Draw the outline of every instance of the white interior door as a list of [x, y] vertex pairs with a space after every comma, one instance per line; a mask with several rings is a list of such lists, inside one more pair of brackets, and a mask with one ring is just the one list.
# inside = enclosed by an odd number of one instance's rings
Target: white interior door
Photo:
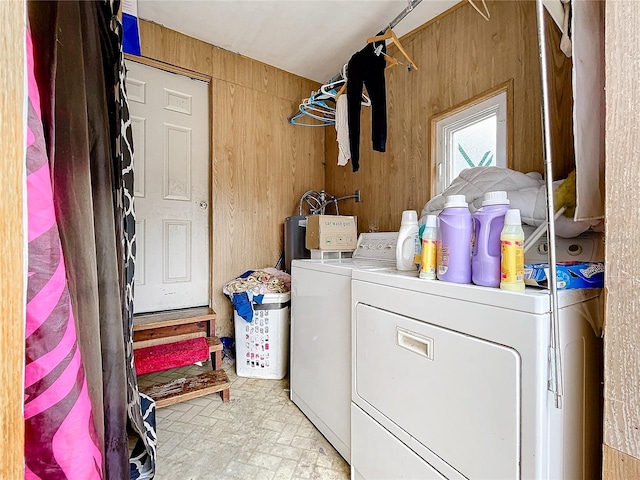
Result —
[[209, 200], [209, 103], [207, 83], [127, 60], [127, 85], [134, 144], [135, 193], [137, 250], [136, 257], [134, 309], [136, 313], [209, 305]]

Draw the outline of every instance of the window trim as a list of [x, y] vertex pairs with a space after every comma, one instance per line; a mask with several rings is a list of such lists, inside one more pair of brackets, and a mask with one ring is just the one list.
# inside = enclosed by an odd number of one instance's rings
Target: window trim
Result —
[[438, 189], [437, 160], [438, 123], [444, 119], [457, 114], [464, 110], [474, 106], [502, 93], [506, 93], [506, 164], [507, 168], [513, 168], [513, 136], [514, 132], [513, 117], [513, 78], [506, 82], [482, 93], [462, 103], [432, 116], [430, 120], [430, 144], [431, 150], [429, 172], [430, 170], [430, 187], [429, 198], [433, 198], [437, 193]]

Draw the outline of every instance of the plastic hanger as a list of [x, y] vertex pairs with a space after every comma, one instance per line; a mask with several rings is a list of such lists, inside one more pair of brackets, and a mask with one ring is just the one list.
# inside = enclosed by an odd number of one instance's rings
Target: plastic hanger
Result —
[[[348, 64], [344, 64], [339, 75], [333, 78], [326, 84], [321, 86], [320, 90], [323, 94], [336, 100], [337, 100], [339, 96], [345, 92], [347, 81], [347, 76], [346, 72]], [[364, 106], [371, 106], [371, 100], [363, 91], [361, 104]], [[339, 86], [341, 87], [337, 90], [335, 89]]]
[[316, 96], [317, 92], [313, 92], [309, 98], [303, 100], [299, 107], [308, 111], [315, 111], [321, 114], [326, 116], [331, 115], [335, 116], [335, 106], [330, 105], [325, 102], [323, 97]]
[[[396, 35], [391, 29], [387, 29], [383, 34], [368, 38], [367, 41], [368, 44], [376, 42], [390, 39], [394, 42], [398, 49], [408, 61], [408, 65], [407, 66], [409, 70], [413, 69], [418, 70], [417, 66], [410, 57], [406, 51], [403, 47]], [[387, 62], [392, 66], [399, 63], [396, 58], [392, 60]], [[386, 56], [389, 58], [394, 58], [392, 57]]]
[[[299, 112], [293, 116], [289, 118], [289, 123], [304, 126], [325, 126], [335, 124], [335, 108], [325, 102], [325, 97], [317, 92], [312, 92], [309, 98], [304, 99], [299, 105]], [[299, 119], [309, 117], [318, 121], [318, 122], [308, 123]]]
[[341, 79], [336, 81], [325, 84], [320, 87], [320, 91], [324, 94], [330, 97], [336, 98], [338, 91], [336, 88], [340, 88], [346, 83], [346, 79]]
[[[362, 98], [361, 105], [367, 107], [371, 106], [371, 101], [369, 97], [363, 92], [362, 94]], [[347, 83], [345, 81], [345, 83], [336, 94], [335, 98], [338, 99], [346, 90]]]
[[[339, 91], [342, 90], [346, 83], [347, 79], [346, 70], [348, 64], [344, 64], [339, 74], [330, 79], [329, 82], [320, 87], [321, 92], [333, 98], [337, 98]], [[340, 90], [336, 90], [338, 87]]]
[[[317, 127], [324, 127], [328, 125], [335, 125], [335, 119], [316, 115], [305, 110], [305, 108], [301, 103], [299, 112], [293, 116], [289, 118], [289, 123], [296, 125], [304, 126]], [[305, 122], [302, 118], [312, 118], [318, 121], [314, 123], [310, 122]]]
[[490, 19], [490, 14], [487, 5], [486, 6], [485, 0], [482, 0], [482, 2], [485, 12], [482, 12], [473, 2], [473, 0], [468, 0], [468, 1], [471, 5], [485, 20], [489, 21]]
[[308, 103], [301, 103], [299, 106], [299, 110], [304, 113], [316, 119], [326, 121], [324, 120], [335, 121], [335, 110], [330, 107], [320, 104]]

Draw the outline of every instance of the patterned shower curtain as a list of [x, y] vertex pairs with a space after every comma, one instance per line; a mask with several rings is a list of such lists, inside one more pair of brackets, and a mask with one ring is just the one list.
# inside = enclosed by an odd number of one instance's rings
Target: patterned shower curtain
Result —
[[[139, 392], [136, 378], [133, 351], [133, 302], [136, 246], [135, 225], [133, 146], [133, 136], [126, 90], [126, 70], [124, 60], [122, 38], [122, 25], [117, 16], [120, 0], [110, 0], [106, 3], [109, 8], [100, 10], [111, 15], [103, 20], [108, 23], [113, 34], [111, 45], [116, 47], [115, 56], [110, 63], [113, 67], [113, 78], [108, 79], [110, 85], [114, 86], [113, 94], [108, 97], [114, 99], [114, 104], [109, 107], [111, 129], [119, 134], [112, 136], [113, 143], [112, 147], [116, 157], [116, 174], [118, 178], [118, 193], [116, 197], [117, 214], [119, 219], [120, 256], [123, 260], [120, 279], [123, 325], [125, 336], [125, 345], [127, 388], [127, 411], [132, 433], [137, 439], [130, 460], [130, 480], [152, 479], [155, 473], [156, 447], [157, 441], [155, 423], [155, 403], [153, 399]], [[105, 64], [105, 71], [109, 70]]]
[[[92, 416], [69, 409], [67, 417], [81, 423], [85, 420], [85, 430], [79, 438], [91, 438], [95, 449], [92, 459], [97, 477], [69, 474], [63, 469], [43, 476], [34, 472], [34, 478], [104, 478], [118, 480], [129, 478], [153, 478], [155, 465], [155, 425], [153, 401], [138, 394], [132, 354], [132, 309], [135, 244], [131, 135], [125, 90], [117, 1], [33, 1], [28, 4], [30, 25], [33, 38], [34, 73], [40, 95], [44, 141], [42, 152], [50, 167], [54, 211], [64, 260], [72, 315], [65, 330], [70, 335], [75, 329], [78, 367], [77, 384], [90, 403]], [[44, 420], [30, 427], [27, 418], [26, 461], [44, 463], [42, 471], [54, 464], [65, 447], [54, 448], [60, 431], [59, 425]], [[51, 331], [39, 329], [31, 344], [36, 360], [50, 354], [59, 338]], [[35, 398], [56, 393], [53, 385], [39, 382], [30, 394]], [[81, 465], [87, 461], [87, 453], [70, 445], [71, 453]], [[49, 458], [34, 458], [31, 453], [47, 448], [55, 453]], [[129, 434], [138, 439], [132, 454], [129, 458]], [[51, 364], [57, 375], [61, 365]], [[59, 404], [51, 403], [51, 416]]]

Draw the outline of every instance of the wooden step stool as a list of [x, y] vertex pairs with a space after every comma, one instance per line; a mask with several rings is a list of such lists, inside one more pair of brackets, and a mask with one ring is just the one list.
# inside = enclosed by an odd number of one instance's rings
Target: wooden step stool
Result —
[[189, 377], [174, 380], [140, 390], [155, 400], [158, 408], [212, 393], [219, 392], [224, 403], [229, 401], [229, 388], [230, 384], [226, 374], [222, 369], [222, 345], [220, 341], [215, 335], [215, 312], [207, 307], [192, 308], [149, 314], [142, 314], [134, 315], [133, 326], [133, 340], [134, 354], [137, 349], [161, 345], [165, 345], [171, 349], [171, 343], [199, 337], [205, 337], [209, 346], [213, 371]]

